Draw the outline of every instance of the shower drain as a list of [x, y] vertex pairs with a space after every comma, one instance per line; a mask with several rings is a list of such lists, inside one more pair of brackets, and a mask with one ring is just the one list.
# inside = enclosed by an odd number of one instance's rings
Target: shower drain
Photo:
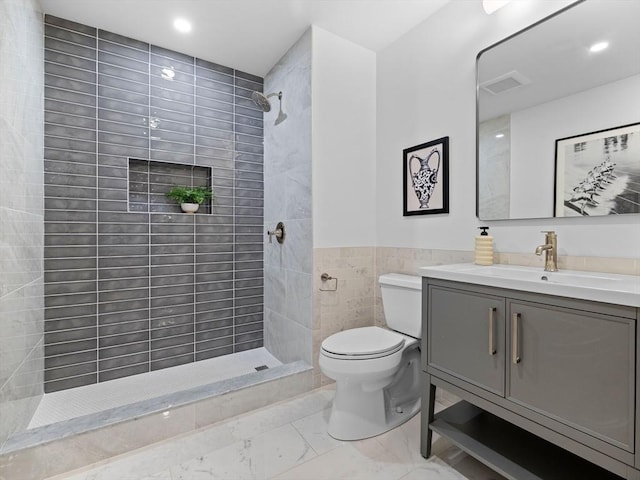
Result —
[[258, 371], [265, 370], [269, 368], [267, 365], [262, 365], [254, 368], [256, 369], [254, 370]]

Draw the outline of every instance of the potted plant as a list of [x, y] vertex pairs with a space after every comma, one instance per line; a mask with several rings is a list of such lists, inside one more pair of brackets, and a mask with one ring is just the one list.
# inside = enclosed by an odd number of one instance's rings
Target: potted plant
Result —
[[213, 192], [209, 187], [199, 186], [201, 187], [174, 186], [166, 195], [179, 203], [183, 212], [194, 214], [198, 209], [200, 204], [201, 204], [213, 197]]

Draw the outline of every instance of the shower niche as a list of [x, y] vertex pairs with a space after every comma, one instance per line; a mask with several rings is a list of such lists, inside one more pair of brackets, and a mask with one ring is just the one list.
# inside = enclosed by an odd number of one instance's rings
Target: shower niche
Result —
[[[128, 158], [128, 212], [173, 213], [181, 213], [180, 206], [173, 200], [167, 197], [167, 193], [174, 186], [206, 187], [211, 188], [211, 177], [212, 169], [208, 167], [184, 164]], [[212, 214], [212, 201], [208, 200], [199, 207], [198, 214]]]

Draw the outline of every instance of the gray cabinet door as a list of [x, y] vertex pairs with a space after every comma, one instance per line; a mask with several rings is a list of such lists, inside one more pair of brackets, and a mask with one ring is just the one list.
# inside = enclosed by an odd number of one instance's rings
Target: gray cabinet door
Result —
[[634, 350], [635, 328], [633, 320], [540, 304], [507, 300], [507, 336], [509, 340], [509, 358], [507, 372], [507, 398], [524, 406], [629, 451], [633, 451], [634, 427], [634, 395], [635, 357]]
[[504, 396], [505, 344], [505, 302], [503, 298], [479, 294], [434, 286], [430, 286], [427, 308], [429, 312], [428, 333], [428, 365], [497, 394]]

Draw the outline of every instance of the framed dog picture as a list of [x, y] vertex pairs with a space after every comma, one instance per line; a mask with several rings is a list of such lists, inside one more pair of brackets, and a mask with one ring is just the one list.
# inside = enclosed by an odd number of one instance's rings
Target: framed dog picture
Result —
[[448, 161], [449, 151], [449, 136], [408, 148], [403, 150], [403, 216], [449, 213], [449, 165]]

